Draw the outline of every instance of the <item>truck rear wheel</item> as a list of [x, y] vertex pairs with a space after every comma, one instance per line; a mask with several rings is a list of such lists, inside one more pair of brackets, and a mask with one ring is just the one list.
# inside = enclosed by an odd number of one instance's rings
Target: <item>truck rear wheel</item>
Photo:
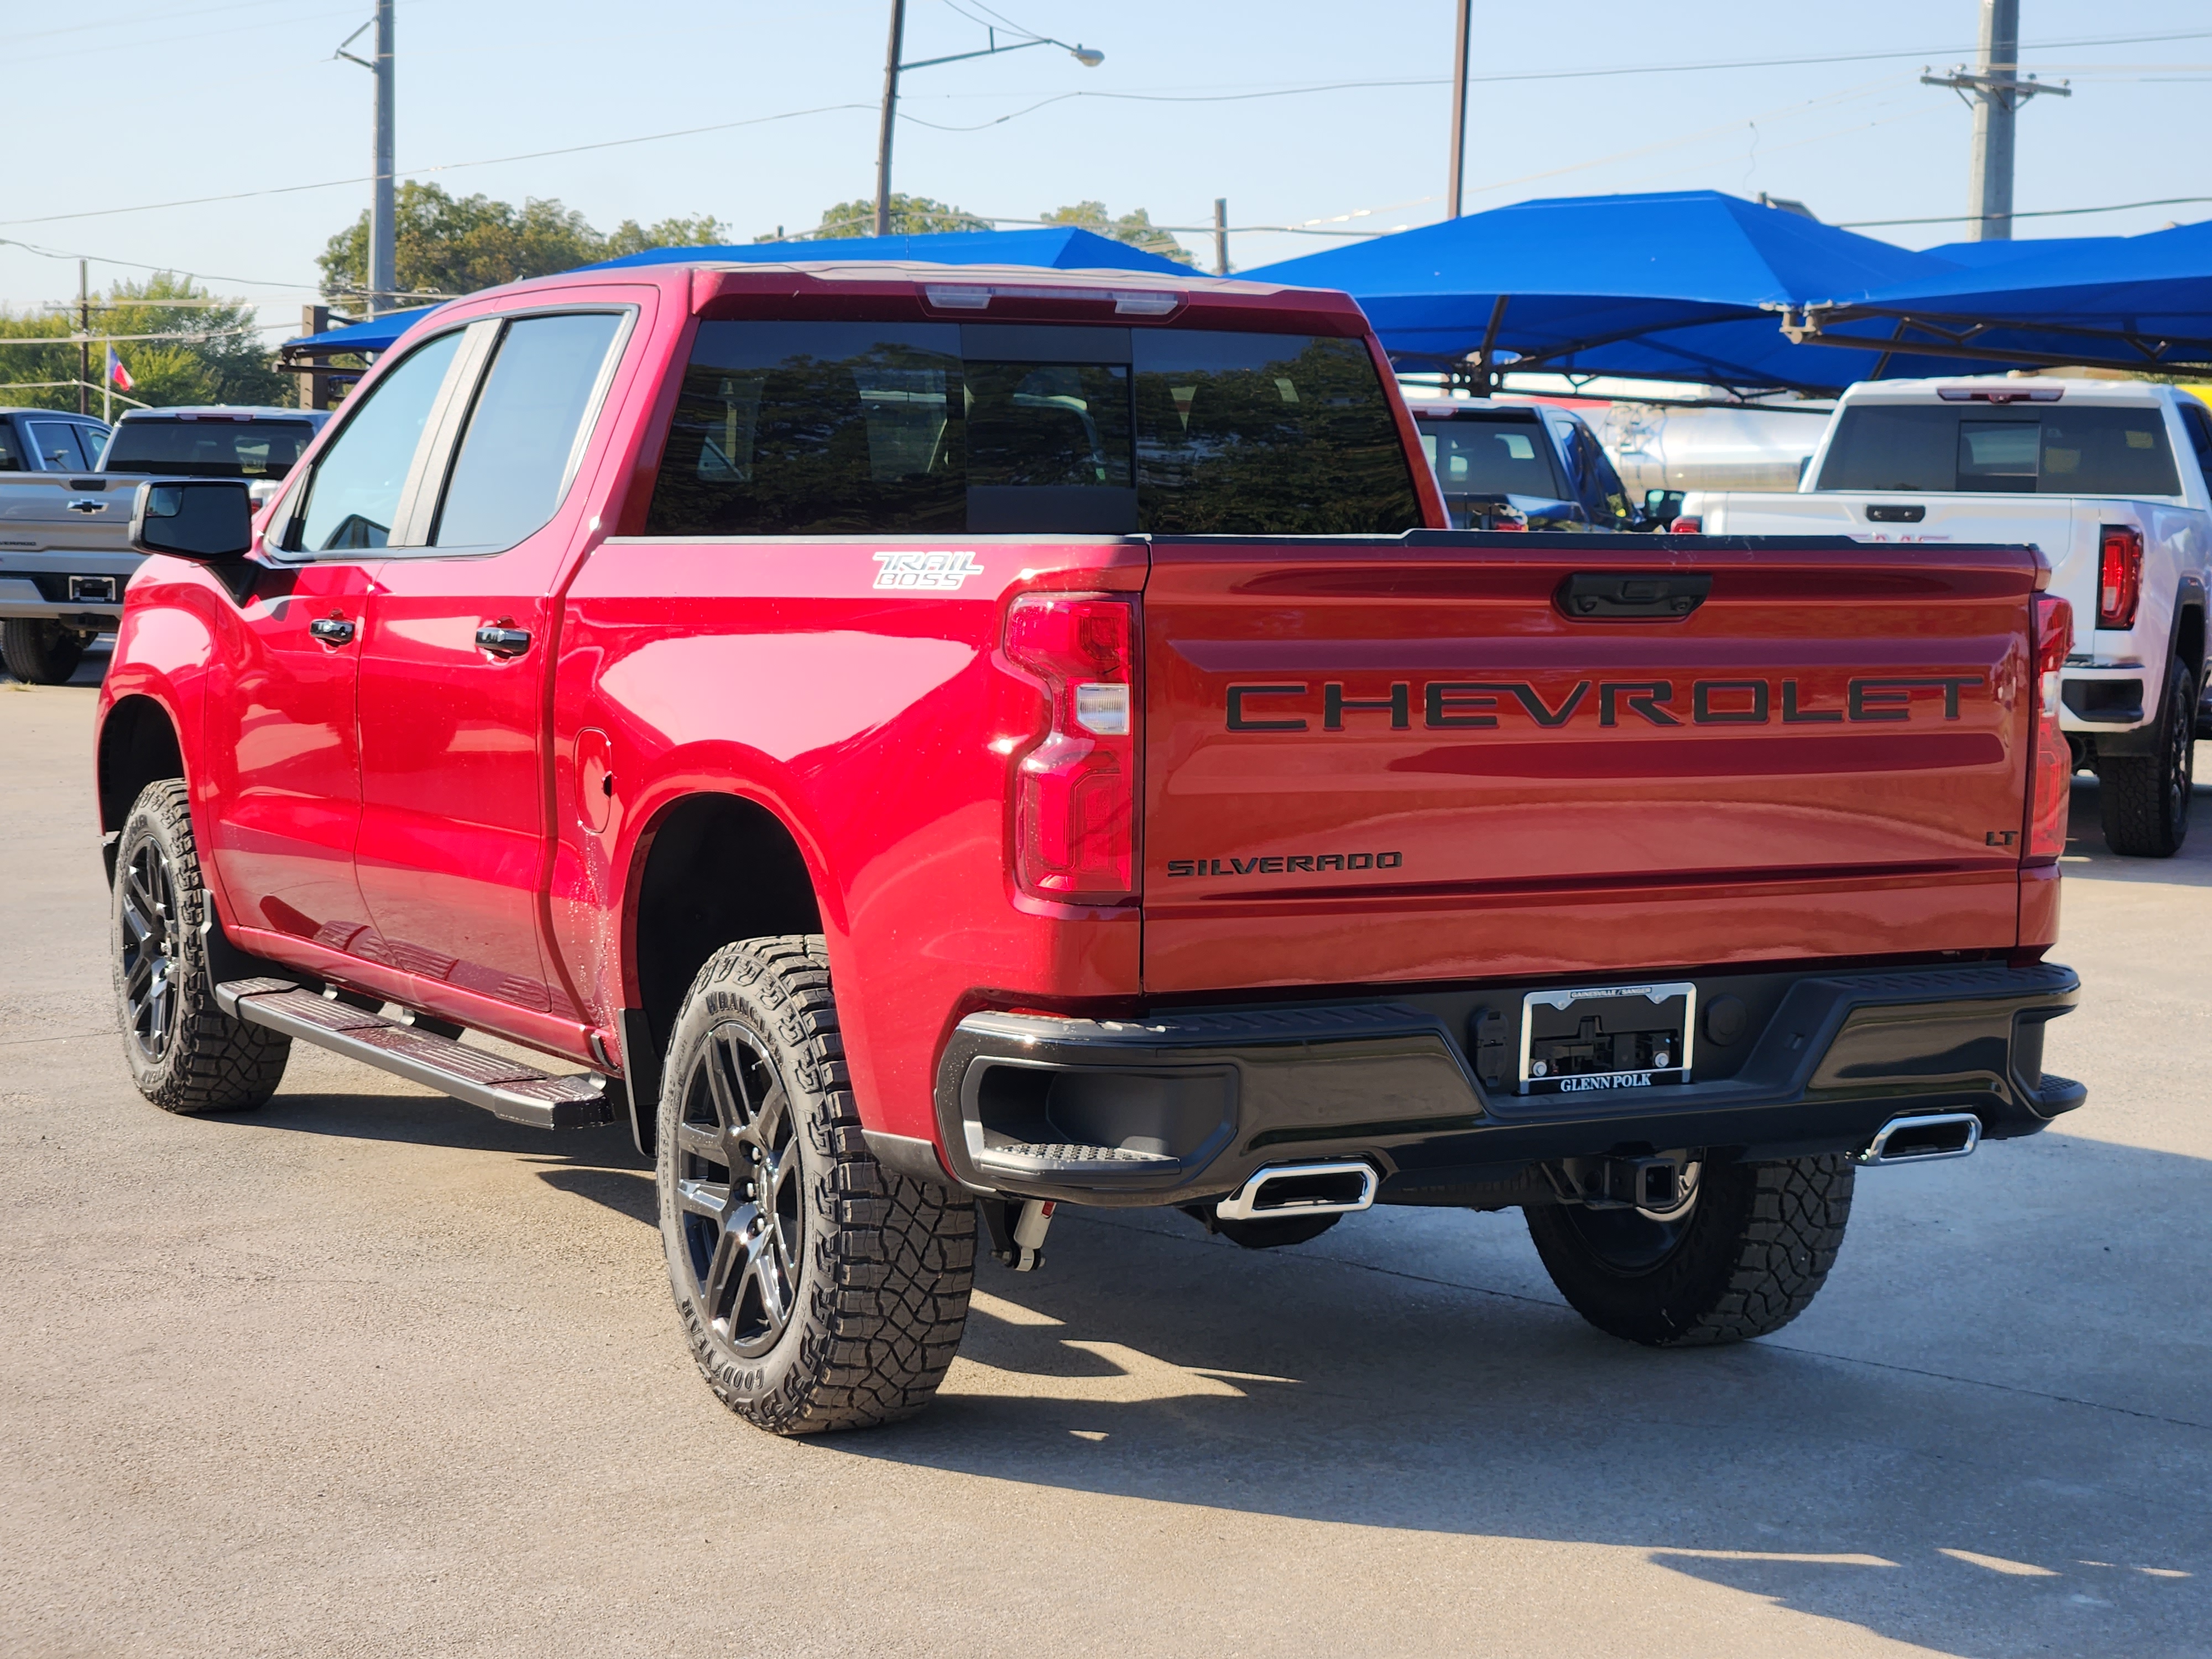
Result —
[[1584, 1319], [1611, 1334], [1653, 1346], [1710, 1346], [1741, 1340], [1780, 1330], [1808, 1306], [1831, 1270], [1849, 1218], [1856, 1168], [1844, 1154], [1779, 1162], [1703, 1165], [1687, 1205], [1668, 1212], [1564, 1205], [1532, 1207], [1524, 1212], [1532, 1237], [1555, 1286]]
[[2151, 755], [2100, 758], [2098, 767], [2102, 826], [2109, 850], [2127, 856], [2164, 858], [2176, 854], [2186, 837], [2193, 787], [2195, 684], [2190, 669], [2178, 659], [2170, 662]]
[[185, 784], [179, 779], [150, 783], [139, 795], [119, 836], [111, 905], [112, 975], [133, 1081], [145, 1099], [166, 1110], [180, 1114], [256, 1109], [273, 1096], [286, 1067], [290, 1039], [232, 1018], [217, 1006], [210, 959], [210, 937], [220, 933], [198, 865]]
[[0, 653], [9, 673], [21, 681], [40, 685], [66, 684], [74, 675], [94, 635], [67, 628], [54, 621], [34, 618], [9, 618], [0, 624]]
[[696, 1364], [723, 1403], [756, 1425], [785, 1436], [868, 1426], [906, 1418], [929, 1402], [951, 1363], [963, 1330], [975, 1261], [975, 1212], [971, 1198], [884, 1169], [867, 1151], [847, 1075], [823, 943], [819, 935], [757, 939], [726, 946], [702, 968], [680, 1008], [664, 1075], [656, 1141], [660, 1221], [675, 1302]]

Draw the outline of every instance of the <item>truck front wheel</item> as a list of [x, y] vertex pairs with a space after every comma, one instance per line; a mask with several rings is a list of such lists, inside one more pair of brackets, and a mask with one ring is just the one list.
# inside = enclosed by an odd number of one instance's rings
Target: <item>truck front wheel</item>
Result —
[[656, 1140], [659, 1215], [674, 1298], [696, 1364], [722, 1402], [756, 1425], [785, 1436], [872, 1425], [910, 1416], [930, 1401], [954, 1357], [965, 1322], [975, 1258], [975, 1217], [972, 1199], [886, 1170], [867, 1152], [847, 1074], [823, 939], [799, 936], [751, 939], [724, 947], [701, 969], [679, 1011], [664, 1074]]
[[1540, 1256], [1560, 1294], [1589, 1322], [1611, 1334], [1653, 1346], [1710, 1346], [1741, 1340], [1779, 1330], [1808, 1306], [1831, 1270], [1849, 1218], [1856, 1168], [1844, 1154], [1831, 1154], [1779, 1162], [1704, 1165], [1686, 1205], [1663, 1212], [1626, 1207], [1597, 1209], [1567, 1204], [1528, 1208], [1525, 1218]]
[[166, 1110], [179, 1114], [255, 1109], [270, 1099], [283, 1078], [291, 1040], [228, 1016], [216, 1004], [210, 944], [221, 932], [200, 872], [185, 783], [174, 779], [153, 782], [140, 793], [119, 835], [111, 904], [112, 974], [127, 1055], [136, 1085], [147, 1100]]
[[70, 681], [95, 635], [66, 628], [54, 621], [33, 618], [11, 618], [0, 624], [0, 655], [11, 675], [30, 684], [62, 685]]
[[2154, 732], [2153, 754], [2100, 758], [2098, 767], [2102, 825], [2109, 850], [2125, 856], [2169, 858], [2179, 851], [2187, 833], [2193, 784], [2195, 685], [2190, 669], [2178, 659], [2169, 663], [2165, 691]]

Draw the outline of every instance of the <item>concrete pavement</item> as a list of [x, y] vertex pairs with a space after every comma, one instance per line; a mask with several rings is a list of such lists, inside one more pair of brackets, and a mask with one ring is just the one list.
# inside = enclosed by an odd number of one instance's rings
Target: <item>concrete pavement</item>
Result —
[[1719, 1352], [1650, 1353], [1592, 1332], [1552, 1291], [1517, 1216], [1379, 1210], [1289, 1251], [1244, 1253], [1170, 1213], [1063, 1214], [1038, 1275], [983, 1266], [967, 1343], [936, 1407], [913, 1424], [861, 1435], [779, 1443], [724, 1413], [691, 1370], [667, 1297], [646, 1170], [615, 1130], [540, 1135], [301, 1047], [276, 1103], [251, 1115], [168, 1118], [131, 1091], [113, 1027], [88, 756], [92, 690], [0, 686], [0, 1651], [16, 1655], [1396, 1654], [2212, 1655], [2212, 800], [2185, 856], [2164, 864], [2112, 859], [2096, 833], [2094, 785], [2078, 788], [2062, 950], [2088, 983], [2082, 1011], [2051, 1028], [2049, 1064], [2093, 1090], [2064, 1130], [1930, 1169], [1867, 1172], [1838, 1268], [1814, 1310], [1776, 1338]]

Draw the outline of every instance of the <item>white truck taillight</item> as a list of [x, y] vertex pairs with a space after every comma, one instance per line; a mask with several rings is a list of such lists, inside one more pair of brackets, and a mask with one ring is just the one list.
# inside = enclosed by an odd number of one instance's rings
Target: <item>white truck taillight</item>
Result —
[[1078, 903], [1114, 903], [1133, 896], [1135, 868], [1135, 789], [1136, 607], [1130, 599], [1097, 595], [1030, 594], [1017, 599], [1007, 612], [1004, 647], [1008, 659], [1042, 685], [1049, 711], [1048, 729], [1016, 768], [1013, 805], [1014, 873], [1020, 890], [1037, 897]]
[[2125, 629], [2133, 627], [2140, 601], [2144, 544], [2142, 531], [2132, 526], [2107, 525], [2100, 527], [2100, 566], [2097, 624], [2100, 629]]
[[2033, 712], [2034, 741], [2026, 862], [2054, 862], [2064, 850], [2074, 760], [2059, 721], [2062, 672], [2072, 643], [2071, 607], [2066, 599], [2039, 595], [2033, 601], [2035, 629], [2033, 644], [2037, 677], [2037, 694]]

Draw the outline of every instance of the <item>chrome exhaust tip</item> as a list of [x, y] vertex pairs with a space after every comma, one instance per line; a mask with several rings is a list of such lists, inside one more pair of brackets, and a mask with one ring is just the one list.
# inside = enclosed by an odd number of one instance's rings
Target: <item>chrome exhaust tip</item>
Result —
[[1899, 1116], [1885, 1124], [1856, 1160], [1863, 1166], [1881, 1166], [1969, 1156], [1978, 1148], [1982, 1129], [1979, 1117], [1969, 1112]]
[[1280, 1216], [1351, 1213], [1371, 1207], [1378, 1184], [1376, 1170], [1363, 1160], [1272, 1165], [1255, 1172], [1237, 1191], [1218, 1201], [1215, 1213], [1221, 1219], [1248, 1221]]

